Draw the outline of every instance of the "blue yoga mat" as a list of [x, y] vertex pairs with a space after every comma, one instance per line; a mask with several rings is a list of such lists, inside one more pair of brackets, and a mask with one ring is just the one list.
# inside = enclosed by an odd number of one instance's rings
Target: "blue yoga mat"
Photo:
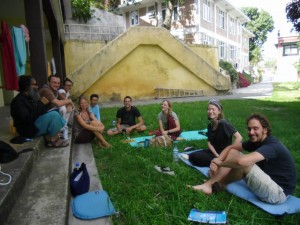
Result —
[[[208, 139], [206, 138], [208, 137], [202, 134], [199, 134], [199, 132], [206, 133], [207, 131], [207, 129], [203, 129], [205, 130], [186, 131], [182, 132], [180, 136], [178, 137], [181, 137], [185, 139], [186, 140], [181, 140], [183, 141], [200, 140]], [[133, 141], [129, 142], [132, 147], [143, 147], [145, 139], [150, 139], [154, 137], [154, 135], [150, 136], [146, 136], [133, 138], [131, 140]], [[176, 141], [174, 142], [178, 142], [180, 141]]]
[[[267, 212], [274, 215], [292, 214], [300, 212], [300, 198], [298, 198], [294, 196], [288, 196], [287, 200], [284, 203], [275, 205], [260, 201], [253, 192], [249, 189], [243, 179], [239, 181], [235, 182], [228, 185], [227, 186], [227, 191], [243, 199], [248, 201]], [[206, 176], [208, 176], [209, 167], [198, 167], [193, 165], [188, 161], [190, 160], [185, 160], [179, 153], [179, 158], [185, 163], [190, 166], [193, 167], [199, 171]], [[186, 154], [189, 154], [199, 150], [194, 150], [196, 151], [187, 152]]]

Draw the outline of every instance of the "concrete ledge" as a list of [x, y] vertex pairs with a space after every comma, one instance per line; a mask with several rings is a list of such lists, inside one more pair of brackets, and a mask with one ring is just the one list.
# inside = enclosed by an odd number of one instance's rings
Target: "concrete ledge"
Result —
[[31, 175], [25, 178], [27, 179], [26, 184], [21, 194], [17, 200], [7, 220], [7, 224], [16, 224], [20, 225], [25, 224], [61, 224], [59, 225], [67, 224], [68, 212], [69, 184], [69, 173], [71, 153], [71, 139], [69, 139], [70, 145], [63, 148], [41, 148], [39, 157], [33, 165]]
[[[34, 162], [38, 157], [40, 150], [44, 144], [42, 138], [37, 138], [32, 142], [28, 142], [21, 145], [11, 144], [8, 140], [14, 136], [10, 135], [4, 140], [2, 140], [8, 143], [17, 151], [28, 148], [33, 148], [34, 150], [33, 152], [23, 153], [18, 158], [11, 162], [6, 164], [1, 164], [1, 170], [5, 173], [9, 174], [12, 178], [10, 183], [4, 186], [0, 186], [0, 224], [5, 224], [5, 222], [15, 203], [20, 196], [33, 167]], [[2, 175], [0, 175], [2, 182], [9, 181]]]
[[[100, 181], [99, 176], [94, 157], [92, 147], [90, 143], [86, 144], [74, 144], [72, 150], [72, 157], [71, 170], [73, 169], [76, 162], [80, 162], [80, 163], [84, 162], [87, 166], [87, 169], [89, 173], [90, 177], [90, 190], [88, 191], [102, 190], [102, 186]], [[83, 225], [87, 224], [92, 225], [111, 225], [112, 223], [111, 218], [109, 217], [101, 218], [93, 220], [82, 220], [78, 219], [73, 215], [72, 210], [70, 205], [69, 210], [69, 220], [68, 224], [71, 225]], [[71, 196], [70, 200], [70, 204], [73, 198]]]

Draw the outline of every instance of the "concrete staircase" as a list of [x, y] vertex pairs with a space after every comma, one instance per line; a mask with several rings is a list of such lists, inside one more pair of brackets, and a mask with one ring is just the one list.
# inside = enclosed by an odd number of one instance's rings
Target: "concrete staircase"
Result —
[[[35, 138], [33, 142], [28, 142], [21, 145], [15, 145], [11, 144], [17, 151], [27, 148], [33, 148], [35, 151], [22, 154], [15, 160], [9, 163], [1, 165], [1, 170], [5, 173], [12, 175], [12, 180], [10, 184], [4, 186], [0, 186], [0, 224], [5, 225], [36, 225], [53, 224], [62, 225], [67, 224], [72, 225], [91, 224], [108, 225], [112, 224], [111, 218], [104, 218], [90, 221], [80, 220], [74, 217], [70, 208], [70, 203], [72, 199], [69, 189], [69, 178], [72, 167], [77, 161], [86, 163], [91, 180], [90, 191], [102, 189], [94, 159], [91, 144], [72, 145], [72, 136], [69, 135], [70, 146], [62, 148], [47, 148], [45, 147], [43, 138]], [[5, 123], [1, 123], [0, 128], [0, 140], [7, 142], [14, 136], [8, 133], [8, 127]], [[9, 117], [9, 107], [0, 107], [0, 116], [3, 118]], [[6, 182], [6, 177], [0, 174], [0, 182]]]

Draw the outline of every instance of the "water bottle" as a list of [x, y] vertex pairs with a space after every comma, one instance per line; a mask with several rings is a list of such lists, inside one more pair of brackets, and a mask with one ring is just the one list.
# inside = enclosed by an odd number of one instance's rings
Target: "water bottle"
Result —
[[179, 153], [177, 145], [174, 145], [173, 152], [173, 160], [174, 162], [178, 162], [179, 160], [178, 155], [178, 151]]
[[63, 133], [64, 139], [64, 140], [68, 140], [68, 127], [66, 126], [65, 125]]
[[78, 170], [79, 170], [80, 166], [80, 164], [81, 163], [77, 162], [75, 164], [75, 169]]
[[112, 126], [113, 128], [116, 127], [116, 121], [114, 119], [112, 122]]

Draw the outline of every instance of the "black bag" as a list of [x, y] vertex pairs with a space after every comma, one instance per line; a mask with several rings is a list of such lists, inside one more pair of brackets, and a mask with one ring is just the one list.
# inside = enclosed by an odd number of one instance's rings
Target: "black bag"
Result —
[[79, 169], [75, 168], [71, 174], [70, 179], [70, 190], [73, 197], [83, 194], [89, 191], [90, 183], [90, 178], [85, 163], [82, 163]]
[[18, 152], [8, 144], [0, 140], [0, 163], [8, 163], [16, 159], [21, 154], [26, 152], [33, 151], [33, 149], [31, 148], [21, 150], [23, 151]]

